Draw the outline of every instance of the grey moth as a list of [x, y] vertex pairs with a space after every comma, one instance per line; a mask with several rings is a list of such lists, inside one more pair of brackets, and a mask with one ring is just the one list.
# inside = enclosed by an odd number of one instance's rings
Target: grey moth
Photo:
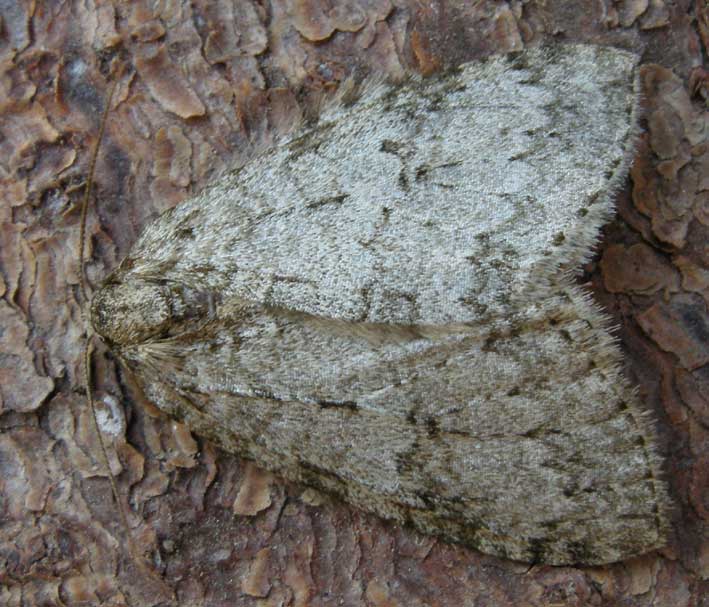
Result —
[[667, 524], [667, 500], [653, 430], [621, 368], [621, 355], [602, 312], [573, 281], [573, 273], [589, 256], [601, 225], [612, 216], [612, 194], [626, 176], [637, 120], [636, 55], [612, 48], [571, 45], [537, 49], [466, 65], [437, 77], [368, 87], [355, 102], [327, 107], [314, 125], [306, 125], [152, 222], [91, 300], [91, 324], [159, 408], [228, 451], [250, 459], [285, 478], [337, 496], [356, 507], [502, 558], [558, 565], [609, 563], [662, 546]]

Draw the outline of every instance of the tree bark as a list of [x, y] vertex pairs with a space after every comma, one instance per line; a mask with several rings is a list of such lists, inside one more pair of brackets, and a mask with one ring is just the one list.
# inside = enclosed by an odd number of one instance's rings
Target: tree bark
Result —
[[[7, 605], [174, 605], [213, 607], [245, 605], [496, 605], [698, 605], [709, 592], [708, 500], [709, 452], [709, 142], [706, 113], [709, 90], [705, 53], [709, 43], [709, 11], [702, 2], [653, 0], [537, 2], [362, 0], [341, 3], [316, 0], [131, 2], [32, 2], [4, 3], [0, 12], [0, 333], [0, 603]], [[82, 370], [88, 308], [79, 288], [79, 230], [82, 193], [109, 88], [117, 81], [94, 176], [96, 186], [87, 222], [87, 278], [94, 289], [127, 252], [146, 223], [210, 181], [219, 171], [242, 161], [317, 108], [319, 101], [350, 75], [429, 73], [495, 53], [516, 51], [554, 38], [619, 46], [641, 52], [644, 117], [630, 180], [618, 196], [618, 217], [605, 228], [598, 254], [579, 279], [616, 321], [629, 373], [658, 428], [674, 509], [671, 534], [665, 549], [610, 566], [589, 568], [530, 566], [494, 558], [384, 522], [304, 487], [285, 483], [250, 463], [221, 452], [154, 408], [100, 343], [93, 355], [93, 392], [129, 530], [121, 525], [87, 404]]]

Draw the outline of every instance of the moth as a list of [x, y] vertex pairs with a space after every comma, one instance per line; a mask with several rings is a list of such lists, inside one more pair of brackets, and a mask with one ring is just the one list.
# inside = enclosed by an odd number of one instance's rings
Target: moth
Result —
[[617, 561], [662, 546], [666, 532], [668, 500], [653, 428], [621, 368], [622, 357], [604, 314], [574, 282], [573, 273], [590, 256], [600, 228], [613, 214], [612, 195], [626, 177], [638, 121], [637, 56], [622, 50], [583, 45], [544, 47], [468, 65], [435, 77], [368, 87], [354, 103], [329, 106], [318, 118], [153, 221], [91, 299], [90, 316], [93, 327], [158, 407], [226, 450], [252, 460], [283, 477], [334, 495], [359, 508], [503, 558], [539, 563], [595, 565]]

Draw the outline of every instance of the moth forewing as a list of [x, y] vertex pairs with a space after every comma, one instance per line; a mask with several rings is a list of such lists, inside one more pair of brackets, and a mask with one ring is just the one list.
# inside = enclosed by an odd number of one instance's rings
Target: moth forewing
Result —
[[664, 539], [667, 497], [654, 450], [655, 438], [631, 387], [620, 371], [621, 356], [603, 316], [571, 280], [568, 273], [586, 257], [612, 207], [609, 192], [625, 174], [636, 122], [635, 56], [620, 50], [579, 45], [531, 50], [514, 57], [469, 64], [441, 76], [367, 90], [352, 105], [327, 109], [315, 126], [306, 127], [151, 223], [92, 304], [92, 321], [156, 405], [227, 450], [245, 456], [288, 479], [326, 490], [361, 508], [501, 557], [554, 564], [600, 564], [618, 560], [659, 547]]

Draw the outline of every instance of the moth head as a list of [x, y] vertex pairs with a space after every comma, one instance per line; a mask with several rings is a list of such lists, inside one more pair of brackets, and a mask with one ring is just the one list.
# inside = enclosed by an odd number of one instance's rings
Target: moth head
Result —
[[126, 345], [141, 343], [163, 332], [169, 325], [172, 317], [169, 288], [154, 282], [142, 280], [132, 280], [124, 282], [107, 282], [95, 294], [91, 303], [91, 322], [96, 332], [111, 343]]

